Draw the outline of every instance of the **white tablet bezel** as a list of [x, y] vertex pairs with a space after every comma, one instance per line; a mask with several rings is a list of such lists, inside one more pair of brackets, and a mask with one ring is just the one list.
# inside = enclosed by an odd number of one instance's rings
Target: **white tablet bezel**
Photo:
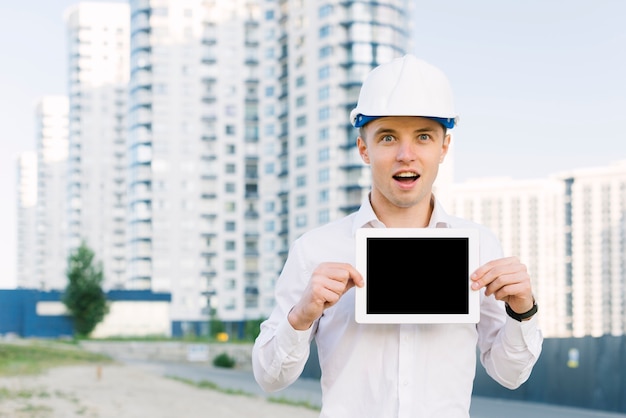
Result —
[[[458, 228], [361, 228], [356, 231], [356, 268], [362, 275], [365, 283], [362, 288], [355, 287], [355, 318], [358, 323], [387, 324], [394, 323], [398, 324], [407, 323], [478, 323], [480, 315], [480, 304], [479, 291], [471, 290], [471, 280], [469, 275], [478, 268], [479, 258], [479, 235], [477, 229], [466, 228], [462, 229]], [[434, 238], [433, 237], [468, 238], [468, 276], [467, 281], [468, 303], [468, 312], [461, 314], [378, 314], [367, 313], [367, 243], [369, 238]], [[427, 290], [434, 297], [440, 296], [445, 298], [445, 291], [436, 289], [442, 284], [432, 284], [431, 288]], [[438, 266], [424, 266], [426, 268], [436, 273]], [[397, 288], [402, 289], [402, 285]]]

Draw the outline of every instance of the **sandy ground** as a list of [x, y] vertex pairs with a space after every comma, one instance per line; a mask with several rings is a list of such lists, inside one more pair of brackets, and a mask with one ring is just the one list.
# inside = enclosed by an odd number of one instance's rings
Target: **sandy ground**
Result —
[[13, 418], [167, 418], [183, 417], [240, 418], [262, 417], [281, 418], [316, 418], [320, 413], [307, 408], [270, 402], [262, 398], [244, 395], [234, 395], [208, 389], [202, 389], [186, 383], [157, 375], [132, 366], [124, 365], [84, 366], [70, 366], [51, 369], [39, 376], [0, 377], [0, 417]]

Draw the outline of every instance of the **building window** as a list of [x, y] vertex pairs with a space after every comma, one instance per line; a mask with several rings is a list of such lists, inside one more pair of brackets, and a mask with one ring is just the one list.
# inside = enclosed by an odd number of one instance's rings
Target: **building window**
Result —
[[322, 121], [328, 120], [330, 116], [330, 108], [328, 107], [324, 107], [319, 110], [319, 120]]
[[326, 147], [321, 149], [320, 149], [318, 153], [318, 161], [321, 162], [329, 160], [330, 155], [330, 151], [328, 147]]
[[329, 139], [330, 135], [329, 129], [327, 128], [322, 128], [319, 130], [319, 134], [318, 136], [319, 140], [324, 141]]
[[296, 187], [305, 187], [306, 185], [306, 175], [296, 176]]
[[306, 126], [307, 119], [305, 114], [296, 118], [296, 126], [298, 127], [302, 127]]
[[319, 80], [321, 80], [328, 79], [330, 75], [330, 66], [326, 65], [326, 66], [321, 67], [318, 72], [318, 76]]
[[321, 19], [322, 18], [328, 17], [332, 15], [333, 9], [332, 5], [327, 4], [325, 5], [324, 5], [319, 8], [318, 15]]
[[318, 212], [318, 223], [320, 224], [324, 224], [329, 222], [330, 218], [330, 213], [328, 209], [323, 209]]
[[236, 116], [236, 109], [237, 109], [235, 105], [229, 104], [231, 105], [227, 105], [225, 109], [225, 114], [228, 116]]
[[319, 49], [319, 58], [322, 59], [326, 58], [331, 56], [333, 50], [331, 46], [325, 46]]
[[306, 195], [302, 194], [303, 195], [298, 195], [296, 198], [296, 207], [302, 207], [306, 206], [306, 204], [307, 198], [306, 200]]
[[329, 180], [330, 176], [330, 172], [328, 168], [324, 168], [318, 171], [318, 181], [321, 183], [327, 182]]
[[234, 221], [226, 221], [224, 225], [224, 227], [225, 231], [232, 232], [236, 230], [236, 222]]
[[330, 96], [330, 87], [326, 85], [327, 86], [322, 86], [318, 91], [318, 99], [321, 101], [327, 100]]
[[299, 167], [305, 167], [306, 165], [306, 155], [300, 155], [296, 157], [296, 166]]
[[329, 200], [329, 190], [327, 189], [323, 189], [318, 192], [318, 203], [327, 203]]
[[319, 29], [319, 38], [322, 39], [327, 37], [331, 35], [331, 26], [329, 25], [325, 25]]
[[296, 227], [302, 228], [307, 226], [307, 218], [305, 214], [300, 214], [295, 217], [295, 221]]

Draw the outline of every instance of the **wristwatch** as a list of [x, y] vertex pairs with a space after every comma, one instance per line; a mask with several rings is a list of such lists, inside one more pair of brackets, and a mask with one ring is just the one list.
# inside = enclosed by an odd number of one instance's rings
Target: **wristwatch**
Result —
[[531, 309], [526, 312], [519, 314], [512, 310], [508, 303], [505, 303], [505, 308], [508, 315], [512, 318], [520, 322], [526, 319], [530, 318], [537, 313], [538, 309], [538, 307], [536, 302], [533, 298], [533, 305]]

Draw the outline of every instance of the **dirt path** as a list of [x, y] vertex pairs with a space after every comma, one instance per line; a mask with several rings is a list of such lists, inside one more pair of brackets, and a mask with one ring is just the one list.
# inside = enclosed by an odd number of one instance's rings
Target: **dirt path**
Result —
[[317, 418], [320, 413], [306, 408], [269, 402], [262, 398], [243, 395], [232, 395], [213, 390], [198, 388], [186, 383], [155, 375], [135, 367], [120, 365], [105, 365], [100, 368], [94, 365], [53, 368], [40, 376], [0, 377], [0, 417], [7, 418], [172, 418], [182, 417], [241, 418], [265, 417], [278, 418]]

